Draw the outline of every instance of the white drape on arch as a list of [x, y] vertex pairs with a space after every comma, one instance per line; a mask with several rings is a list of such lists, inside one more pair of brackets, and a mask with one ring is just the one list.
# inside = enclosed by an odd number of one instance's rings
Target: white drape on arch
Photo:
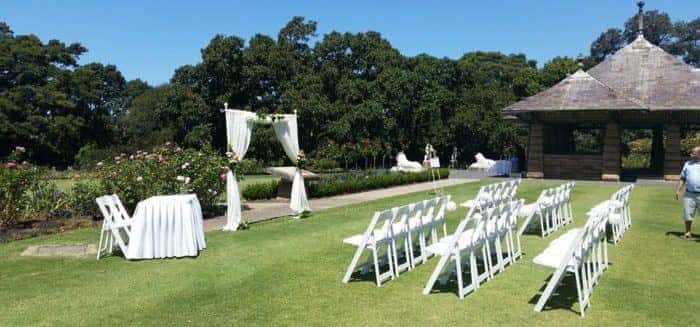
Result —
[[[248, 149], [252, 132], [253, 125], [260, 120], [255, 113], [246, 111], [229, 109], [225, 109], [226, 119], [227, 143], [229, 148], [235, 152], [239, 160], [243, 159]], [[300, 150], [298, 140], [297, 115], [271, 115], [281, 119], [272, 120], [270, 116], [266, 117], [262, 122], [272, 122], [276, 135], [282, 144], [285, 152], [292, 162], [296, 165]], [[223, 229], [229, 231], [235, 231], [239, 226], [241, 219], [241, 212], [240, 193], [235, 176], [230, 170], [227, 174], [227, 184], [226, 188], [227, 196], [227, 222]], [[297, 167], [293, 179], [290, 203], [290, 207], [297, 217], [302, 213], [311, 210], [306, 193], [301, 169]]]
[[[246, 111], [236, 110], [225, 110], [227, 143], [228, 147], [227, 151], [234, 151], [237, 156], [238, 160], [242, 160], [247, 152], [250, 142], [252, 132], [253, 120], [257, 117], [254, 113]], [[234, 174], [236, 172], [229, 171], [226, 178], [227, 218], [226, 224], [222, 229], [226, 231], [236, 231], [239, 225], [242, 217], [241, 211], [240, 193], [237, 180]]]
[[[279, 120], [273, 123], [274, 129], [277, 137], [281, 142], [285, 152], [292, 162], [296, 165], [300, 149], [299, 150], [298, 136], [297, 119], [296, 115], [283, 115], [285, 119]], [[298, 217], [303, 212], [311, 210], [306, 194], [303, 176], [299, 167], [297, 165], [292, 184], [290, 203], [290, 207]]]

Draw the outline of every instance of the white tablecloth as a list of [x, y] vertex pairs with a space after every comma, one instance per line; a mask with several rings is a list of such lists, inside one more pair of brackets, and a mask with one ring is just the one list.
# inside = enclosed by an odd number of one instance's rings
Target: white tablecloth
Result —
[[187, 194], [183, 195], [154, 196], [138, 203], [133, 216], [130, 238], [126, 255], [126, 259], [145, 259], [190, 256], [197, 256], [200, 250], [206, 248], [201, 207], [195, 194]]
[[487, 171], [487, 175], [492, 176], [498, 176], [509, 175], [511, 172], [511, 162], [507, 160], [498, 160]]

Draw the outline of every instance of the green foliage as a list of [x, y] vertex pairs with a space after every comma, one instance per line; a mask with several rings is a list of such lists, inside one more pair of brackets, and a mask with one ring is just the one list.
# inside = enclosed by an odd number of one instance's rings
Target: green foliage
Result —
[[[700, 17], [688, 22], [680, 20], [673, 22], [667, 13], [653, 10], [643, 12], [644, 26], [644, 35], [645, 39], [674, 55], [681, 57], [685, 62], [696, 67], [700, 67], [700, 33], [696, 33], [700, 28]], [[596, 63], [602, 61], [608, 56], [635, 40], [638, 34], [638, 13], [624, 22], [624, 30], [617, 28], [611, 28], [602, 33], [591, 45], [591, 60]]]
[[335, 169], [339, 168], [338, 162], [334, 160], [321, 157], [314, 158], [310, 158], [306, 164], [306, 168], [310, 170], [315, 172], [326, 171]]
[[691, 131], [687, 133], [686, 133], [685, 137], [681, 140], [681, 150], [684, 156], [685, 155], [689, 155], [689, 154], [693, 147], [700, 146], [700, 132], [696, 130], [695, 131]]
[[[230, 107], [265, 113], [298, 113], [300, 147], [309, 154], [310, 166], [316, 159], [330, 159], [345, 168], [371, 168], [402, 151], [410, 157], [421, 157], [426, 142], [432, 144], [445, 162], [455, 145], [460, 151], [459, 160], [470, 162], [477, 151], [493, 158], [518, 153], [527, 143], [524, 126], [502, 120], [501, 108], [557, 83], [577, 69], [577, 63], [570, 57], [555, 57], [540, 68], [523, 54], [508, 54], [478, 51], [466, 53], [456, 60], [422, 54], [412, 57], [403, 56], [382, 34], [374, 31], [355, 33], [333, 31], [317, 36], [317, 22], [294, 16], [275, 36], [257, 34], [248, 40], [232, 35], [215, 35], [201, 51], [201, 63], [178, 67], [168, 84], [153, 88], [139, 80], [126, 81], [115, 66], [92, 63], [78, 66], [78, 57], [87, 50], [78, 44], [67, 45], [55, 40], [44, 43], [33, 35], [15, 35], [5, 23], [0, 30], [0, 73], [0, 108], [0, 157], [9, 153], [14, 145], [24, 144], [33, 150], [28, 156], [34, 162], [62, 167], [74, 164], [83, 168], [115, 148], [120, 152], [150, 147], [171, 140], [189, 148], [211, 147], [225, 152], [226, 135], [224, 119], [219, 110], [226, 101]], [[647, 10], [644, 14], [646, 38], [692, 65], [700, 65], [700, 19], [673, 22], [666, 13]], [[600, 61], [636, 38], [636, 17], [630, 17], [622, 28], [607, 29], [592, 45], [590, 57], [584, 60], [585, 68]], [[271, 128], [256, 128], [246, 157], [256, 159], [266, 166], [284, 164], [285, 156]]]
[[622, 168], [649, 168], [651, 163], [652, 138], [641, 138], [626, 143], [627, 150], [625, 154], [622, 159]]
[[18, 163], [19, 159], [24, 155], [24, 148], [17, 148], [4, 162], [0, 162], [0, 228], [11, 227], [19, 221], [34, 216], [47, 215], [50, 211], [59, 208], [55, 200], [54, 202], [54, 195], [55, 185], [44, 180], [43, 177], [43, 171], [37, 167], [24, 162]]
[[217, 203], [219, 195], [223, 191], [225, 182], [226, 159], [209, 148], [205, 148], [199, 151], [194, 149], [182, 150], [178, 147], [167, 144], [156, 148], [152, 152], [138, 151], [132, 155], [121, 154], [110, 161], [101, 163], [97, 169], [97, 176], [103, 190], [108, 193], [116, 193], [128, 209], [133, 210], [138, 202], [152, 196], [181, 193], [196, 193], [205, 214], [212, 214], [218, 211]]
[[259, 182], [248, 185], [242, 189], [241, 195], [244, 199], [253, 200], [271, 199], [277, 197], [277, 189], [279, 184], [279, 180], [268, 180], [270, 181]]
[[95, 200], [96, 198], [107, 194], [107, 193], [99, 182], [87, 181], [82, 181], [74, 184], [67, 196], [67, 206], [75, 213], [82, 216], [99, 217], [101, 214]]
[[242, 159], [237, 165], [236, 169], [236, 173], [238, 176], [247, 175], [255, 175], [266, 174], [265, 169], [265, 165], [261, 161], [254, 159]]
[[127, 138], [133, 141], [131, 145], [141, 147], [148, 147], [171, 140], [188, 147], [200, 148], [211, 144], [211, 128], [214, 116], [214, 110], [207, 106], [200, 96], [182, 85], [166, 85], [147, 90], [135, 98], [129, 111], [123, 122]]
[[75, 157], [74, 164], [75, 167], [81, 169], [88, 169], [94, 167], [96, 163], [107, 160], [116, 156], [126, 149], [115, 147], [100, 147], [93, 143], [88, 143], [80, 148], [78, 152]]

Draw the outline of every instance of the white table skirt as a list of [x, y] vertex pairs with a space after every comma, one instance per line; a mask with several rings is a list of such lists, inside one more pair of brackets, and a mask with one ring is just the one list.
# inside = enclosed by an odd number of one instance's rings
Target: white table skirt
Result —
[[197, 256], [200, 250], [206, 248], [204, 235], [203, 220], [200, 204], [195, 194], [188, 194], [184, 195], [154, 196], [138, 203], [133, 216], [130, 238], [126, 255], [126, 259], [145, 259], [190, 256]]
[[487, 171], [487, 175], [492, 176], [497, 176], [508, 175], [510, 174], [512, 169], [511, 164], [511, 162], [507, 160], [498, 160]]

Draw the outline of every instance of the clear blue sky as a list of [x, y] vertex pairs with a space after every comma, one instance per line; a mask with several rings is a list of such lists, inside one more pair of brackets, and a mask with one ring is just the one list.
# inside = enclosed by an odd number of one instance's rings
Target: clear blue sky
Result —
[[[80, 42], [90, 51], [81, 58], [81, 64], [95, 61], [117, 65], [127, 79], [141, 78], [152, 84], [166, 83], [178, 66], [200, 62], [200, 51], [216, 33], [235, 35], [247, 39], [257, 33], [275, 36], [280, 28], [293, 16], [298, 15], [318, 22], [319, 35], [335, 30], [345, 32], [378, 31], [405, 55], [412, 56], [424, 52], [435, 56], [456, 58], [471, 50], [494, 50], [509, 53], [523, 53], [541, 63], [558, 55], [576, 56], [580, 53], [588, 53], [590, 43], [606, 28], [623, 25], [624, 20], [636, 12], [635, 0], [572, 0], [406, 1], [377, 1], [359, 0], [333, 1], [275, 1], [261, 0], [239, 1], [226, 0], [206, 1], [150, 1], [2, 0], [0, 19], [6, 21], [17, 34], [36, 34], [44, 41], [54, 38], [67, 42]], [[646, 10], [656, 9], [670, 13], [672, 20], [700, 17], [700, 0], [647, 0]]]

